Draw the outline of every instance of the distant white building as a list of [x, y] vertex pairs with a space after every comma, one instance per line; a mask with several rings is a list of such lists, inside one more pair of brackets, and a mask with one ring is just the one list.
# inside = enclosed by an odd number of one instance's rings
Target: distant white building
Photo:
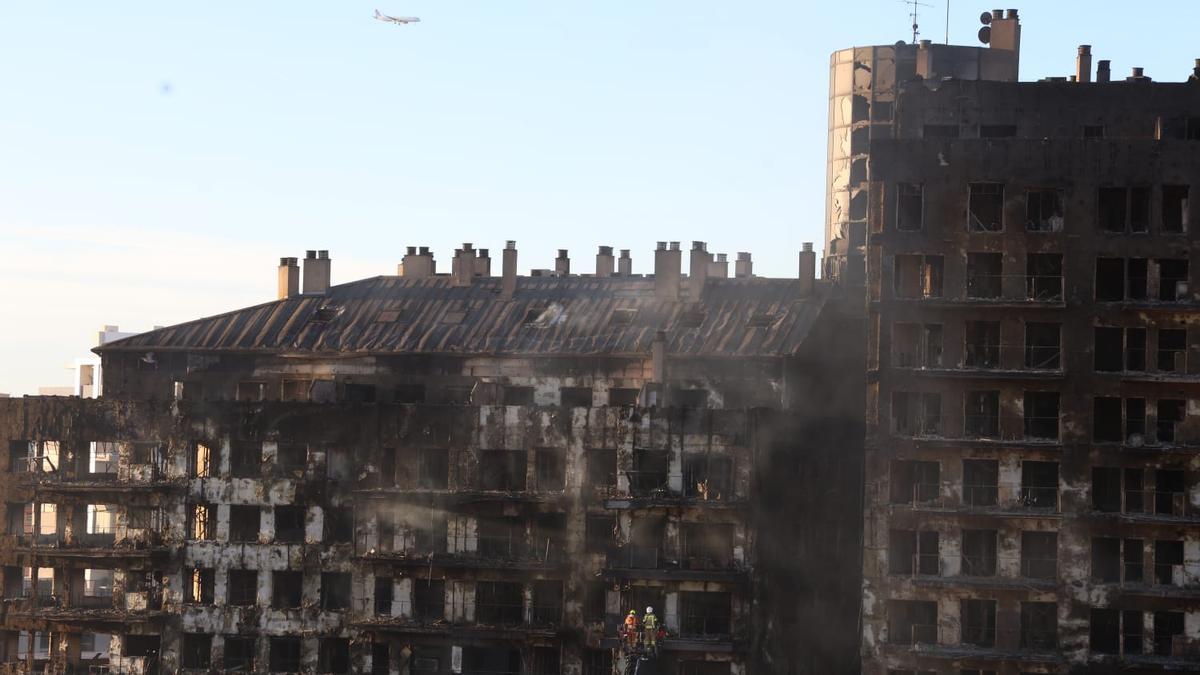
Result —
[[[102, 394], [101, 360], [99, 356], [90, 352], [87, 356], [76, 358], [73, 365], [74, 377], [73, 389], [61, 395], [73, 395], [88, 398], [99, 398]], [[117, 325], [105, 325], [98, 334], [97, 345], [100, 345], [137, 334], [133, 332], [121, 332]]]

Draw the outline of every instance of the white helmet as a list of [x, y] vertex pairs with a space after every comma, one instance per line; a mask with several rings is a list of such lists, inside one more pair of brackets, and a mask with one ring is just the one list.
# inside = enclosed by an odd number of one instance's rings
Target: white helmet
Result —
[[646, 609], [646, 613], [649, 614], [654, 612], [653, 607], [648, 606]]

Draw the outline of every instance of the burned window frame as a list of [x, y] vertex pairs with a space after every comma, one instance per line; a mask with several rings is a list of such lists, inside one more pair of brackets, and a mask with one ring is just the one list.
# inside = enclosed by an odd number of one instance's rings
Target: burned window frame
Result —
[[918, 232], [923, 230], [924, 220], [924, 187], [923, 183], [899, 182], [895, 186], [896, 194], [895, 230], [903, 232]]
[[1028, 188], [1026, 192], [1026, 232], [1035, 233], [1055, 233], [1062, 232], [1065, 228], [1065, 191], [1060, 188]]
[[[990, 181], [973, 181], [968, 184], [967, 213], [967, 231], [973, 233], [999, 233], [1005, 231], [1005, 183]], [[990, 220], [994, 216], [996, 222], [984, 223], [981, 216]], [[985, 211], [994, 211], [993, 215]]]

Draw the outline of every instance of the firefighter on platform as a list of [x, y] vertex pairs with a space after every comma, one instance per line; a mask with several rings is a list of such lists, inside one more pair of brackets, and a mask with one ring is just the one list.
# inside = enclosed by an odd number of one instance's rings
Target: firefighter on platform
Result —
[[638, 618], [636, 610], [631, 610], [625, 620], [622, 630], [628, 648], [632, 649], [636, 648], [640, 634]]
[[653, 612], [653, 607], [647, 607], [642, 621], [644, 633], [644, 647], [649, 650], [657, 651], [657, 640], [659, 628], [657, 618]]

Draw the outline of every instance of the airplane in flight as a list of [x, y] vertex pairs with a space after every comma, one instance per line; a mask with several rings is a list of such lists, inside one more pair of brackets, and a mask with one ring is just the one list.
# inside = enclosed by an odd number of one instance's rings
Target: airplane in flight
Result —
[[374, 13], [374, 18], [378, 20], [393, 23], [399, 25], [420, 22], [420, 18], [416, 17], [397, 17], [381, 14], [377, 8]]

